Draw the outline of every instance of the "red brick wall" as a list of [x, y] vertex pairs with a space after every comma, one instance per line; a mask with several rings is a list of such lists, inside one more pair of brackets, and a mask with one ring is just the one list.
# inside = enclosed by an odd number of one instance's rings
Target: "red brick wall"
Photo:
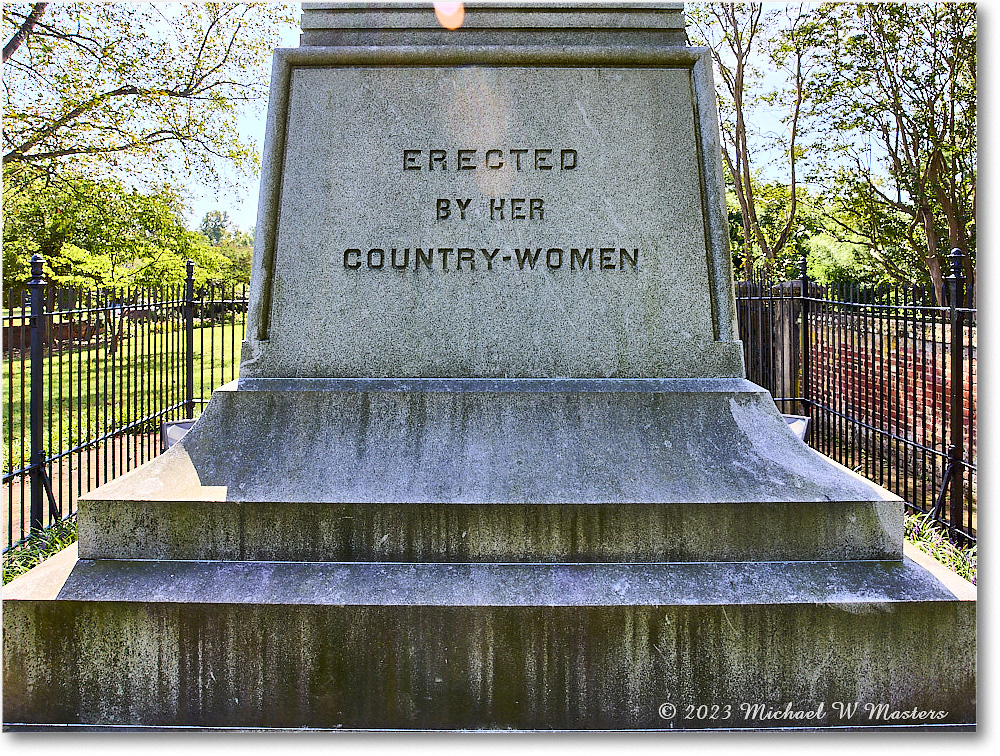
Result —
[[[945, 451], [948, 444], [951, 381], [949, 345], [938, 341], [898, 337], [894, 333], [864, 334], [817, 323], [813, 327], [809, 358], [808, 397], [875, 427], [911, 441]], [[975, 459], [976, 396], [977, 360], [975, 347], [965, 346], [963, 372], [963, 423], [966, 427], [967, 458]]]

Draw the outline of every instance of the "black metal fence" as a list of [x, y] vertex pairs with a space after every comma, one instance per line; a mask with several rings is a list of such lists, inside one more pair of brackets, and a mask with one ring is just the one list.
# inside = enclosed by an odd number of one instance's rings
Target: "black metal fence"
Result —
[[246, 290], [209, 286], [195, 291], [191, 261], [184, 285], [108, 291], [92, 291], [51, 287], [42, 278], [42, 257], [32, 258], [32, 279], [26, 287], [5, 292], [2, 334], [5, 360], [4, 393], [4, 552], [19, 545], [32, 532], [76, 513], [76, 498], [162, 452], [161, 429], [164, 423], [196, 417], [214, 389], [237, 377], [246, 310]]
[[[114, 291], [87, 291], [49, 287], [42, 279], [42, 260], [33, 257], [33, 278], [26, 289], [6, 292], [2, 332], [5, 358], [4, 435], [5, 550], [18, 546], [29, 533], [75, 513], [77, 497], [161, 453], [161, 424], [196, 416], [215, 388], [237, 377], [246, 313], [246, 292], [212, 287], [195, 291], [191, 263], [184, 286]], [[818, 287], [805, 276], [790, 282], [738, 282], [736, 288], [739, 322], [749, 378], [772, 392], [781, 411], [811, 418], [811, 446], [904, 497], [910, 510], [930, 513], [960, 538], [976, 539], [976, 310], [968, 305], [960, 258], [953, 255], [947, 306], [936, 304], [930, 291], [921, 287]]]
[[977, 366], [977, 328], [971, 293], [962, 274], [962, 256], [957, 250], [952, 253], [946, 305], [938, 304], [928, 286], [819, 286], [809, 280], [803, 259], [800, 279], [783, 282], [757, 281], [737, 283], [738, 317], [749, 379], [770, 390], [782, 412], [808, 416], [811, 423], [809, 445], [904, 498], [910, 511], [929, 513], [960, 540], [975, 542], [977, 529], [976, 402]]

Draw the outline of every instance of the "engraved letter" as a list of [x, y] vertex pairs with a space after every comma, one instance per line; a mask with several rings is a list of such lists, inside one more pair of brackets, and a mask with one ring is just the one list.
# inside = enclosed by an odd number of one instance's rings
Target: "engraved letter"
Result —
[[530, 268], [534, 269], [536, 263], [542, 249], [540, 248], [536, 250], [532, 256], [531, 248], [525, 248], [522, 255], [522, 250], [518, 248], [515, 248], [515, 253], [519, 267], [523, 271], [525, 262], [529, 264]]
[[586, 248], [584, 254], [581, 256], [579, 249], [573, 248], [571, 250], [571, 269], [576, 269], [578, 261], [580, 269], [582, 269], [586, 263], [588, 270], [593, 270], [593, 248]]
[[446, 199], [439, 199], [436, 200], [437, 214], [437, 220], [444, 220], [449, 218], [450, 214], [450, 200]]
[[490, 219], [493, 220], [497, 219], [502, 220], [504, 219], [504, 204], [505, 200], [502, 198], [498, 200], [494, 198], [490, 198]]
[[442, 257], [442, 270], [448, 270], [447, 262], [448, 260], [448, 254], [453, 251], [453, 248], [438, 248], [438, 252]]
[[535, 166], [536, 170], [551, 170], [553, 166], [548, 162], [552, 149], [535, 149]]
[[487, 249], [480, 248], [482, 253], [483, 253], [487, 260], [487, 270], [492, 270], [492, 264], [493, 260], [500, 251], [499, 248], [494, 249], [492, 254], [489, 253]]
[[477, 150], [473, 149], [460, 149], [458, 152], [458, 170], [473, 170], [477, 167], [472, 162], [473, 159]]
[[[499, 169], [503, 167], [504, 163], [502, 159], [503, 150], [495, 149], [491, 149], [486, 152], [485, 157], [485, 163], [487, 168], [492, 169]], [[496, 154], [498, 157], [496, 164], [490, 164], [490, 156]]]
[[524, 207], [525, 199], [520, 199], [512, 198], [510, 206], [511, 212], [511, 219], [525, 219]]
[[524, 149], [509, 149], [510, 154], [515, 156], [516, 166], [516, 170], [521, 171], [521, 156], [527, 153], [528, 150]]
[[539, 220], [544, 219], [543, 199], [539, 198], [531, 198], [529, 204], [530, 207], [529, 212], [529, 219], [535, 219], [536, 212]]
[[561, 170], [571, 170], [576, 168], [577, 164], [577, 154], [576, 150], [570, 149], [563, 149], [561, 152]]
[[426, 254], [422, 248], [415, 248], [415, 270], [419, 268], [422, 261], [428, 269], [432, 269], [433, 248], [428, 248]]
[[546, 262], [548, 267], [554, 269], [561, 268], [563, 257], [563, 250], [559, 248], [550, 248], [547, 252]]
[[620, 249], [620, 256], [619, 267], [623, 269], [626, 261], [630, 263], [633, 269], [637, 269], [638, 263], [639, 249], [633, 249], [634, 256], [630, 256], [627, 249]]
[[410, 251], [408, 247], [404, 249], [403, 261], [401, 265], [397, 263], [397, 249], [392, 247], [391, 254], [391, 263], [393, 268], [398, 269], [404, 269], [408, 267], [409, 257]]
[[420, 150], [414, 150], [403, 150], [403, 170], [421, 170], [420, 166], [417, 162], [417, 160], [422, 151]]
[[456, 202], [459, 208], [460, 212], [460, 219], [465, 221], [465, 212], [471, 202], [471, 198], [464, 201], [464, 203], [462, 199], [456, 198]]
[[458, 248], [457, 252], [458, 254], [456, 268], [461, 271], [462, 267], [462, 262], [469, 262], [471, 271], [475, 269], [474, 255], [475, 250], [471, 248]]
[[446, 165], [446, 150], [429, 150], [429, 170], [433, 170], [435, 161], [436, 162], [440, 163], [441, 169], [443, 171], [447, 170]]
[[[384, 250], [378, 248], [369, 250], [367, 257], [368, 268], [381, 269], [384, 264], [385, 253]], [[377, 265], [375, 262], [377, 252]]]
[[[344, 267], [350, 269], [357, 269], [361, 267], [361, 262], [360, 258], [361, 254], [361, 249], [349, 249], [344, 251]], [[357, 255], [356, 262], [349, 262], [349, 257], [354, 255]]]
[[615, 267], [611, 255], [615, 252], [615, 248], [601, 248], [601, 269], [614, 269]]

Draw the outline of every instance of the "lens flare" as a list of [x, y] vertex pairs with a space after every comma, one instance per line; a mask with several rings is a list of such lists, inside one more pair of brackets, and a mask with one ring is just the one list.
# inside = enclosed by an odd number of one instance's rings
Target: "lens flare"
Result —
[[464, 20], [464, 3], [460, 2], [435, 2], [434, 7], [436, 18], [443, 27], [452, 30], [458, 29], [462, 24]]

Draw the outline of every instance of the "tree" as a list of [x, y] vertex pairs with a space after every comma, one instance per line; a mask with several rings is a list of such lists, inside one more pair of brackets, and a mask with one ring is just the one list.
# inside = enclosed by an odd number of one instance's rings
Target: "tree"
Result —
[[208, 211], [203, 218], [199, 226], [199, 232], [207, 238], [213, 246], [219, 246], [231, 236], [228, 226], [230, 221], [227, 212], [223, 211]]
[[64, 177], [59, 183], [48, 183], [39, 179], [27, 190], [7, 200], [3, 222], [4, 288], [23, 284], [30, 278], [29, 259], [37, 251], [45, 257], [45, 278], [53, 285], [86, 287], [152, 286], [181, 283], [185, 276], [185, 262], [190, 258], [196, 261], [196, 279], [199, 283], [226, 278], [228, 263], [226, 257], [211, 247], [201, 235], [188, 231], [183, 225], [183, 207], [176, 196], [165, 191], [155, 194], [142, 194], [112, 180], [96, 181], [80, 177]]
[[944, 301], [944, 275], [948, 250], [957, 247], [967, 252], [966, 274], [971, 280], [975, 248], [976, 164], [976, 8], [974, 4], [824, 4], [819, 15], [830, 35], [822, 56], [823, 67], [817, 91], [823, 106], [822, 118], [829, 176], [826, 199], [840, 218], [845, 237], [865, 246], [891, 270], [901, 267], [893, 260], [893, 249], [906, 244], [925, 269], [940, 303]]
[[19, 192], [41, 174], [57, 179], [63, 172], [100, 178], [144, 175], [149, 185], [183, 185], [193, 173], [207, 182], [217, 179], [219, 161], [228, 161], [246, 172], [257, 169], [257, 147], [239, 135], [236, 122], [242, 104], [266, 96], [269, 54], [278, 41], [279, 26], [292, 20], [288, 7], [265, 4], [84, 4], [5, 4], [3, 83], [7, 100], [3, 127], [5, 190]]
[[250, 233], [242, 232], [239, 228], [232, 226], [227, 212], [214, 210], [206, 212], [199, 226], [199, 232], [207, 239], [214, 249], [227, 259], [225, 278], [228, 284], [248, 284], [254, 243], [252, 230]]
[[[780, 266], [780, 256], [792, 245], [797, 226], [804, 119], [808, 105], [816, 29], [813, 14], [802, 5], [786, 7], [785, 11], [765, 11], [762, 4], [727, 3], [695, 5], [688, 11], [694, 43], [709, 46], [716, 67], [724, 164], [741, 211], [744, 273], [748, 273], [761, 262], [768, 270]], [[762, 162], [778, 154], [788, 181], [767, 182], [769, 197], [759, 197]], [[785, 111], [780, 119], [785, 132], [777, 135], [762, 132], [754, 120], [765, 106]], [[774, 193], [783, 187], [785, 193], [776, 206]], [[775, 88], [770, 82], [784, 77], [786, 85]], [[763, 220], [760, 215], [765, 208], [769, 217]], [[780, 206], [780, 221], [773, 215]]]

